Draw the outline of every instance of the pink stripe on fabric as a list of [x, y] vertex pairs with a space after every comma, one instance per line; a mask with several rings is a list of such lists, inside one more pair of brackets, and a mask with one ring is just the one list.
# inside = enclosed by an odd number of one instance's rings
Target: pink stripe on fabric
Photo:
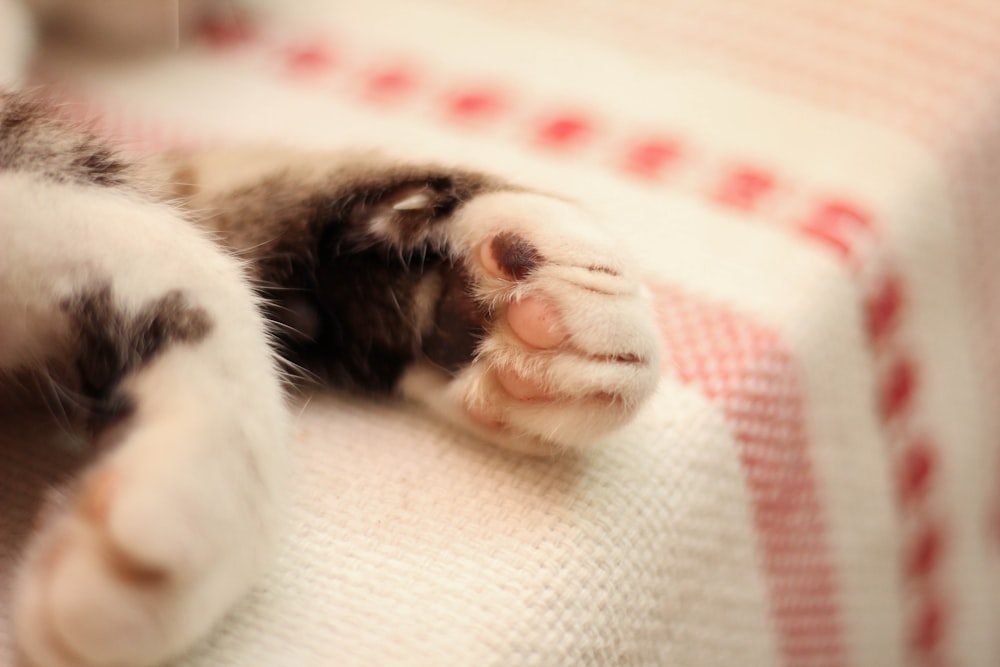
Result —
[[700, 300], [671, 287], [652, 283], [661, 333], [670, 355], [663, 371], [697, 387], [722, 408], [736, 439], [752, 506], [762, 565], [769, 587], [771, 609], [785, 666], [833, 667], [846, 664], [845, 651], [834, 563], [809, 449], [802, 392], [794, 359], [777, 334], [722, 305]]

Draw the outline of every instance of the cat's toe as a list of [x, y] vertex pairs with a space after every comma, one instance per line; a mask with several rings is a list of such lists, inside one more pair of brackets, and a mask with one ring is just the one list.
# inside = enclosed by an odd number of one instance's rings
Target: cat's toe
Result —
[[[207, 495], [187, 487], [186, 479], [168, 474], [166, 470], [132, 465], [133, 461], [113, 457], [90, 472], [73, 492], [46, 513], [21, 567], [12, 606], [15, 636], [27, 664], [36, 667], [146, 667], [158, 664], [179, 651], [207, 629], [232, 597], [232, 588], [244, 586], [255, 570], [256, 551], [265, 551], [263, 541], [224, 517], [229, 506], [238, 500], [213, 491]], [[223, 548], [226, 541], [243, 543], [234, 553]]]
[[533, 377], [527, 377], [507, 368], [500, 368], [495, 371], [496, 380], [503, 391], [511, 398], [520, 401], [541, 401], [554, 400], [556, 396], [541, 378]]
[[125, 664], [147, 665], [150, 657], [159, 657], [163, 619], [156, 601], [173, 583], [174, 573], [159, 564], [144, 562], [125, 544], [116, 539], [108, 523], [114, 511], [117, 480], [113, 473], [96, 475], [82, 490], [70, 507], [62, 510], [45, 526], [26, 560], [15, 602], [15, 624], [20, 645], [30, 663], [39, 667], [84, 667]]
[[[588, 293], [589, 306], [582, 313], [572, 312], [580, 304], [555, 303], [551, 297], [528, 298], [512, 304], [481, 345], [479, 355], [471, 370], [483, 369], [478, 382], [470, 383], [465, 405], [476, 420], [506, 431], [517, 438], [516, 448], [542, 454], [582, 445], [627, 423], [654, 390], [658, 377], [658, 355], [651, 323], [639, 307], [627, 323], [619, 319], [631, 309], [602, 301], [622, 299]], [[601, 317], [618, 320], [615, 328], [605, 324], [604, 336], [595, 337], [601, 345], [592, 345], [592, 332], [577, 328], [583, 318], [589, 327], [599, 326]]]
[[466, 408], [476, 421], [515, 435], [516, 448], [543, 453], [584, 444], [625, 424], [653, 392], [659, 375], [659, 345], [652, 310], [639, 281], [628, 274], [626, 259], [603, 240], [584, 213], [569, 203], [529, 194], [507, 193], [495, 196], [490, 210], [480, 211], [480, 217], [496, 219], [490, 234], [479, 243], [476, 257], [483, 277], [479, 286], [484, 302], [493, 308], [494, 319], [480, 345], [471, 372], [482, 369], [478, 381], [469, 383], [465, 399]]
[[507, 322], [511, 329], [512, 333], [527, 345], [537, 349], [549, 349], [557, 347], [566, 339], [568, 334], [559, 314], [553, 304], [542, 298], [528, 296], [514, 303], [509, 306], [506, 314]]

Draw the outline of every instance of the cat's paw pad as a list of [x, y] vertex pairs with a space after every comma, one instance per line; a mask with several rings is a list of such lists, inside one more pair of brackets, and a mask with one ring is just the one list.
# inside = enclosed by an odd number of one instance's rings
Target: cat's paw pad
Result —
[[106, 462], [88, 475], [76, 491], [47, 510], [18, 577], [13, 607], [15, 634], [28, 665], [35, 667], [142, 667], [156, 664], [183, 648], [205, 630], [218, 611], [219, 599], [230, 600], [229, 582], [241, 579], [232, 570], [246, 569], [239, 556], [228, 564], [227, 555], [216, 550], [213, 539], [200, 540], [202, 513], [213, 511], [185, 498], [183, 481], [174, 489], [165, 488], [125, 466]]
[[562, 200], [526, 193], [503, 192], [480, 196], [460, 209], [454, 221], [457, 243], [466, 247], [466, 266], [475, 298], [489, 316], [473, 362], [459, 373], [454, 382], [462, 388], [462, 401], [471, 418], [495, 433], [495, 440], [508, 447], [542, 454], [582, 444], [625, 424], [652, 393], [658, 380], [659, 344], [651, 305], [623, 253], [614, 250], [606, 237], [579, 208]]

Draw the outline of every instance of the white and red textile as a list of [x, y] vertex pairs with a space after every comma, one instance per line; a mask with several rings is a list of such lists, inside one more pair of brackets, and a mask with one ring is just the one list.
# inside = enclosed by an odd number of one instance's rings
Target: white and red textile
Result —
[[[387, 0], [315, 1], [282, 7], [281, 18], [236, 31], [220, 27], [163, 62], [85, 72], [76, 79], [80, 115], [99, 116], [103, 130], [142, 149], [213, 142], [275, 142], [312, 148], [371, 143], [403, 155], [471, 164], [578, 198], [599, 211], [642, 265], [656, 300], [666, 353], [660, 390], [636, 423], [581, 455], [540, 462], [495, 451], [435, 423], [414, 408], [318, 396], [303, 409], [292, 445], [296, 474], [289, 533], [274, 571], [223, 625], [179, 663], [182, 667], [376, 665], [632, 665], [830, 667], [982, 667], [1000, 664], [1000, 8], [994, 0], [753, 0], [477, 0], [406, 3]], [[52, 454], [0, 449], [0, 583], [6, 579], [31, 520], [29, 507]], [[12, 655], [0, 625], [0, 665]]]

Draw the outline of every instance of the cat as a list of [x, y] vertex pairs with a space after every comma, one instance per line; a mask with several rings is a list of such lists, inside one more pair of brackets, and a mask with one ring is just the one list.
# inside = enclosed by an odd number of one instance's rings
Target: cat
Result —
[[95, 135], [55, 119], [51, 107], [29, 94], [0, 93], [0, 393], [5, 402], [41, 403], [76, 427], [100, 454], [44, 511], [15, 579], [12, 607], [14, 638], [27, 664], [42, 667], [153, 666], [175, 656], [212, 628], [265, 570], [280, 528], [289, 422], [284, 386], [300, 373], [357, 392], [398, 395], [423, 404], [433, 416], [497, 446], [541, 457], [584, 445], [630, 421], [656, 388], [660, 354], [652, 308], [633, 267], [582, 205], [474, 170], [392, 160], [364, 150], [323, 153], [236, 147], [171, 153], [144, 160], [127, 159]]

